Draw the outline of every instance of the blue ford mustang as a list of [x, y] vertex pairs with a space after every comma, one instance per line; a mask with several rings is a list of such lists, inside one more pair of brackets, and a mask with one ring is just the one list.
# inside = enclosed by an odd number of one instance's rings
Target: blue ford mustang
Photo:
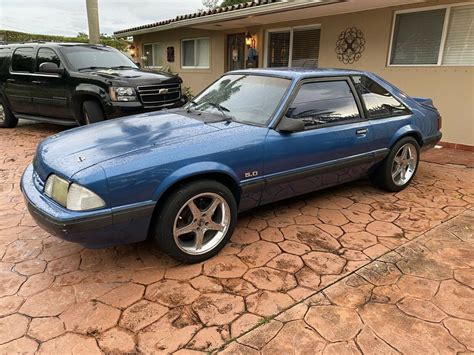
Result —
[[400, 191], [408, 185], [416, 173], [420, 151], [434, 146], [440, 139], [441, 117], [430, 99], [411, 98], [373, 73], [347, 70], [258, 69], [231, 72], [224, 75], [183, 108], [164, 112], [143, 114], [75, 129], [49, 137], [39, 145], [34, 162], [24, 172], [21, 185], [30, 213], [43, 228], [59, 237], [91, 247], [102, 247], [145, 240], [150, 235], [167, 254], [186, 262], [199, 262], [216, 254], [231, 237], [239, 211], [346, 182], [367, 175], [382, 188], [391, 191]]

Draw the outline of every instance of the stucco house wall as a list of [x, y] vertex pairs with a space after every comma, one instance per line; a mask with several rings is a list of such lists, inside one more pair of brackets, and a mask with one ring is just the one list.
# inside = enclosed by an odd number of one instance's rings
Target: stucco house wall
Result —
[[[256, 45], [259, 55], [259, 67], [264, 66], [265, 56], [265, 32], [272, 29], [317, 24], [321, 25], [321, 37], [319, 61], [319, 67], [332, 67], [368, 70], [376, 73], [393, 83], [410, 95], [432, 98], [443, 116], [443, 141], [465, 145], [474, 146], [474, 66], [416, 66], [400, 67], [387, 65], [395, 11], [412, 8], [422, 8], [440, 5], [466, 3], [466, 1], [446, 0], [438, 0], [415, 5], [394, 7], [288, 22], [280, 22], [269, 25], [223, 31], [212, 31], [187, 28], [139, 35], [134, 37], [135, 46], [142, 49], [145, 43], [162, 42], [165, 48], [169, 46], [175, 47], [176, 59], [174, 63], [166, 63], [170, 70], [178, 73], [183, 78], [185, 85], [190, 87], [194, 93], [199, 92], [226, 71], [226, 34], [250, 31], [256, 37]], [[181, 39], [210, 37], [210, 69], [181, 69]], [[351, 64], [344, 64], [338, 60], [335, 50], [339, 34], [348, 27], [356, 27], [364, 33], [366, 44], [361, 59]]]

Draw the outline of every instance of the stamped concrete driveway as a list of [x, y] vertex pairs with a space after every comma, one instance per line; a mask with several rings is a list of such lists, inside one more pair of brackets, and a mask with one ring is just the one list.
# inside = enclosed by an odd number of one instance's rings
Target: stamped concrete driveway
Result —
[[[302, 352], [397, 352], [435, 352], [455, 352], [473, 350], [473, 264], [474, 256], [472, 235], [474, 196], [474, 170], [465, 166], [423, 161], [413, 185], [399, 194], [385, 193], [371, 186], [368, 181], [361, 181], [265, 207], [241, 216], [231, 243], [215, 258], [197, 265], [182, 265], [163, 255], [148, 242], [100, 250], [89, 250], [53, 237], [38, 228], [26, 211], [18, 184], [23, 169], [32, 160], [36, 145], [45, 136], [57, 132], [56, 127], [34, 124], [0, 132], [0, 352], [88, 353], [115, 352], [181, 352], [221, 350], [228, 352], [286, 352], [294, 346]], [[465, 163], [473, 158], [471, 153], [463, 156]]]

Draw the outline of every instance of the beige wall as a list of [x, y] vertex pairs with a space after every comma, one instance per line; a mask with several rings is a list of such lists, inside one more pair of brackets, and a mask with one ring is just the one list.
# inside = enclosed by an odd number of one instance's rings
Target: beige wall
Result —
[[[395, 67], [387, 66], [387, 62], [394, 12], [401, 9], [421, 7], [412, 5], [346, 14], [287, 23], [277, 23], [267, 26], [223, 32], [183, 29], [137, 36], [135, 40], [137, 45], [150, 42], [163, 42], [166, 46], [175, 46], [176, 60], [170, 67], [172, 71], [177, 72], [181, 75], [186, 85], [192, 88], [196, 93], [224, 73], [226, 56], [226, 34], [250, 31], [256, 35], [260, 66], [263, 66], [265, 33], [266, 29], [315, 24], [321, 24], [320, 67], [332, 67], [367, 70], [377, 73], [410, 95], [432, 98], [443, 116], [443, 141], [474, 146], [474, 67], [449, 67], [445, 66], [419, 67]], [[211, 70], [184, 70], [180, 68], [180, 40], [184, 38], [200, 37], [208, 35], [211, 39]], [[339, 35], [345, 28], [354, 26], [363, 31], [366, 41], [365, 50], [360, 60], [351, 65], [346, 65], [338, 61], [335, 51], [336, 42]], [[462, 1], [446, 0], [426, 2], [423, 7], [444, 4], [458, 3]]]

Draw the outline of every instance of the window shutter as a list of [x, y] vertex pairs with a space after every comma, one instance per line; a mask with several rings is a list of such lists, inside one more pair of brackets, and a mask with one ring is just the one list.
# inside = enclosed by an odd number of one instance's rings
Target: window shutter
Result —
[[271, 32], [268, 37], [269, 37], [268, 67], [287, 67], [289, 64], [290, 38], [290, 32]]
[[314, 29], [298, 30], [294, 30], [293, 40], [292, 63], [292, 67], [318, 67], [318, 63], [320, 44], [320, 29]]
[[391, 64], [400, 65], [427, 64], [437, 64], [438, 60], [446, 10], [441, 9], [411, 13], [397, 14], [392, 49]]
[[451, 14], [448, 29], [447, 39], [444, 52], [443, 64], [452, 65], [474, 65], [474, 5], [470, 5], [468, 6], [455, 6], [451, 8]]

